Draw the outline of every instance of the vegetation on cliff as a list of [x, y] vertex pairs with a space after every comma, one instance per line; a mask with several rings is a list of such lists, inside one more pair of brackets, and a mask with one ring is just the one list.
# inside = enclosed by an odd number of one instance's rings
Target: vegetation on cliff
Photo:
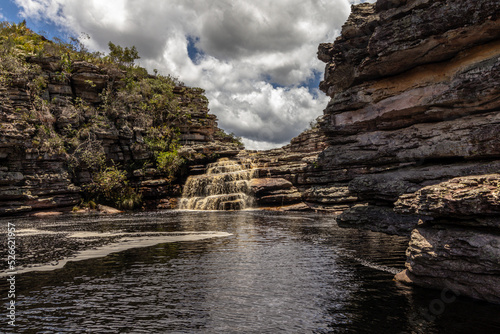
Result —
[[[12, 173], [14, 160], [22, 164], [20, 172], [27, 168], [25, 159], [30, 156], [33, 164], [39, 164], [41, 160], [52, 160], [62, 162], [69, 179], [83, 191], [86, 201], [96, 201], [128, 209], [139, 206], [142, 200], [140, 182], [147, 175], [162, 179], [165, 184], [172, 184], [188, 160], [204, 158], [204, 154], [184, 155], [179, 154], [180, 143], [195, 132], [198, 140], [210, 140], [216, 136], [237, 141], [216, 127], [215, 116], [208, 114], [208, 102], [203, 89], [186, 87], [175, 78], [158, 74], [150, 75], [146, 69], [134, 64], [135, 60], [140, 58], [135, 47], [121, 47], [110, 42], [108, 56], [98, 52], [91, 52], [77, 39], [71, 39], [71, 44], [58, 40], [49, 40], [27, 28], [25, 23], [16, 24], [1, 22], [0, 27], [0, 67], [1, 131], [4, 138], [0, 148], [5, 159], [1, 163], [6, 173]], [[26, 178], [18, 184], [26, 185]]]

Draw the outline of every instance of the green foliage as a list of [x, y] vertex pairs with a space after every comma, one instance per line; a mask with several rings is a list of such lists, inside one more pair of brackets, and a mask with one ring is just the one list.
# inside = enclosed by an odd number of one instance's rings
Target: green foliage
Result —
[[124, 48], [118, 45], [116, 45], [110, 41], [108, 44], [110, 52], [109, 56], [112, 61], [122, 64], [128, 65], [132, 65], [135, 60], [140, 59], [138, 52], [135, 46], [130, 47], [132, 48], [126, 47]]
[[183, 164], [185, 162], [184, 159], [179, 156], [177, 150], [170, 152], [159, 152], [156, 157], [156, 161], [157, 169], [166, 174], [167, 177], [171, 182], [174, 178], [176, 173]]
[[171, 182], [174, 178], [176, 173], [184, 162], [184, 159], [179, 156], [178, 151], [178, 145], [180, 134], [178, 131], [163, 125], [162, 127], [151, 127], [148, 131], [145, 141], [149, 149], [153, 152], [156, 168], [165, 174]]
[[71, 169], [84, 168], [88, 169], [94, 172], [100, 171], [106, 164], [106, 157], [103, 146], [101, 141], [96, 139], [95, 136], [88, 133], [88, 137], [82, 142], [77, 146], [73, 153], [69, 156], [68, 160], [68, 164]]
[[[98, 52], [91, 53], [84, 44], [89, 35], [83, 35], [78, 38], [71, 37], [69, 43], [56, 38], [49, 40], [27, 28], [25, 21], [19, 24], [0, 22], [0, 89], [15, 87], [27, 93], [27, 102], [13, 108], [18, 128], [25, 129], [31, 140], [27, 148], [40, 154], [60, 154], [66, 157], [69, 170], [73, 171], [74, 183], [85, 182], [79, 175], [89, 175], [93, 182], [86, 190], [91, 203], [99, 201], [124, 208], [133, 208], [141, 201], [140, 196], [129, 184], [128, 173], [118, 169], [106, 154], [103, 142], [107, 135], [115, 136], [118, 131], [130, 139], [131, 153], [148, 159], [131, 161], [125, 156], [126, 165], [120, 168], [130, 171], [145, 164], [152, 165], [172, 182], [185, 161], [178, 154], [180, 127], [184, 131], [191, 124], [204, 127], [211, 119], [199, 120], [200, 111], [209, 105], [202, 88], [187, 88], [174, 77], [161, 75], [156, 70], [152, 76], [145, 69], [134, 64], [135, 60], [140, 59], [136, 47], [122, 47], [109, 42], [110, 53], [106, 56]], [[109, 79], [104, 87], [101, 81], [84, 80], [85, 86], [67, 90], [78, 59], [97, 65], [96, 73], [106, 75]], [[99, 93], [99, 99], [82, 99], [85, 95], [76, 90], [88, 90], [90, 94]], [[241, 143], [237, 137], [221, 133], [226, 140]], [[145, 135], [142, 142], [140, 134]], [[49, 83], [52, 90], [49, 95]]]
[[179, 139], [180, 134], [178, 130], [169, 127], [165, 125], [158, 127], [152, 127], [148, 129], [146, 134], [145, 141], [149, 149], [154, 153], [164, 152], [169, 151], [174, 151], [177, 147]]
[[120, 170], [114, 166], [105, 169], [97, 173], [94, 178], [92, 183], [85, 188], [89, 196], [96, 202], [113, 205], [121, 209], [126, 209], [130, 210], [138, 206], [142, 203], [142, 196], [135, 191], [128, 183], [126, 172]]
[[51, 126], [42, 124], [36, 126], [36, 135], [32, 138], [32, 146], [38, 150], [39, 154], [46, 153], [53, 155], [54, 154], [65, 154], [66, 151], [63, 139], [57, 134]]
[[174, 95], [173, 91], [176, 84], [175, 79], [169, 76], [165, 76], [159, 75], [155, 77], [149, 76], [142, 76], [135, 72], [128, 71], [129, 74], [132, 73], [133, 75], [128, 75], [123, 79], [125, 86], [118, 92], [118, 96], [123, 97], [123, 102], [127, 103], [127, 107], [134, 110], [144, 118], [152, 119], [148, 126], [158, 127], [166, 124], [179, 124], [183, 114], [178, 107], [178, 102]]

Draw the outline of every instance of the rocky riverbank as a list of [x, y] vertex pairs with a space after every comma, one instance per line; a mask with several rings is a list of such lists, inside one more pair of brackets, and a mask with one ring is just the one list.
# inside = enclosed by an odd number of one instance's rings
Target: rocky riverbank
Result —
[[[411, 235], [406, 273], [397, 277], [405, 276], [416, 284], [436, 288], [451, 287], [465, 295], [498, 303], [499, 290], [498, 187], [498, 173], [500, 169], [500, 41], [500, 2], [496, 0], [474, 1], [380, 0], [375, 4], [362, 4], [352, 7], [352, 13], [342, 29], [342, 35], [333, 43], [319, 45], [318, 58], [327, 63], [324, 80], [319, 87], [331, 98], [317, 129], [303, 133], [283, 149], [251, 154], [265, 177], [288, 180], [300, 193], [300, 202], [310, 208], [341, 212], [338, 221], [340, 225], [402, 235]], [[240, 157], [248, 158], [249, 153], [240, 153]]]
[[407, 255], [406, 270], [397, 276], [398, 279], [424, 286], [451, 289], [457, 293], [500, 304], [499, 288], [500, 284], [500, 174], [483, 175], [455, 178], [441, 184], [425, 187], [414, 193], [401, 196], [395, 206], [395, 211], [402, 213], [417, 213], [429, 218], [425, 223], [421, 222], [412, 232]]

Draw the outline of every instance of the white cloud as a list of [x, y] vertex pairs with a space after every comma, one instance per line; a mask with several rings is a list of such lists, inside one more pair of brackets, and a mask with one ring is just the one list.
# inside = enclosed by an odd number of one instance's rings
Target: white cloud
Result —
[[[210, 101], [211, 111], [218, 116], [220, 126], [227, 131], [243, 137], [248, 148], [267, 148], [283, 144], [306, 128], [310, 121], [320, 115], [328, 100], [323, 94], [303, 87], [317, 73], [323, 73], [324, 64], [315, 58], [318, 43], [333, 41], [349, 13], [351, 0], [276, 0], [272, 1], [256, 0], [252, 1], [236, 0], [151, 0], [147, 1], [131, 0], [14, 0], [23, 9], [22, 16], [29, 18], [51, 21], [76, 35], [84, 32], [90, 35], [89, 48], [107, 52], [107, 42], [112, 41], [123, 46], [136, 45], [141, 57], [140, 64], [151, 70], [156, 69], [165, 74], [172, 74], [188, 85], [204, 88]], [[202, 52], [194, 62], [188, 56], [188, 36], [194, 38], [196, 48]]]

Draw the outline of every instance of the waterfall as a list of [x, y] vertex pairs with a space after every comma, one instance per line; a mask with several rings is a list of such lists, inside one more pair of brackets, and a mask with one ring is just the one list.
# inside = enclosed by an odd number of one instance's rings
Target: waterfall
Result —
[[252, 176], [252, 172], [250, 164], [242, 163], [225, 158], [221, 158], [216, 162], [207, 165], [206, 173], [202, 175], [191, 176], [187, 179], [179, 205], [179, 209], [196, 210], [240, 210], [251, 207], [253, 203], [253, 198], [250, 193], [249, 181]]

